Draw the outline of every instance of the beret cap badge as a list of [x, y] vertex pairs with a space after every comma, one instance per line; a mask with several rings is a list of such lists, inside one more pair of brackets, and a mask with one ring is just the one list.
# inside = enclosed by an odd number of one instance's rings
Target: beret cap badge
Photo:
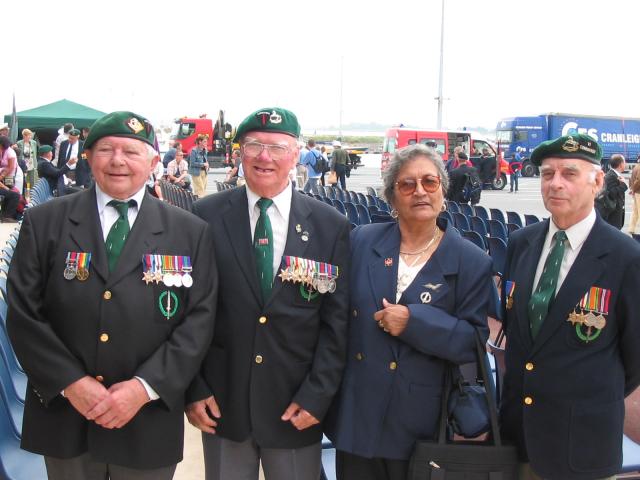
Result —
[[579, 144], [572, 138], [574, 137], [569, 137], [565, 142], [562, 147], [562, 149], [568, 152], [574, 152], [578, 150], [579, 148]]
[[140, 133], [145, 128], [137, 118], [133, 117], [131, 117], [126, 123], [129, 128], [136, 134]]

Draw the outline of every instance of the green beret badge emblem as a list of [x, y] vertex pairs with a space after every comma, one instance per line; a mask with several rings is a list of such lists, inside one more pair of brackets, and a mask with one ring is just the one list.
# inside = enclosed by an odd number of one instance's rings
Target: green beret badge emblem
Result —
[[565, 142], [562, 147], [562, 149], [568, 152], [576, 152], [579, 148], [579, 144], [571, 137], [569, 137]]

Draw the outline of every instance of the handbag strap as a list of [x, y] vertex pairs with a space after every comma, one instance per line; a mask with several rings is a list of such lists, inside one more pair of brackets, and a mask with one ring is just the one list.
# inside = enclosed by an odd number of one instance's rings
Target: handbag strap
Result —
[[[480, 340], [477, 330], [475, 335], [477, 368], [479, 371], [484, 385], [485, 399], [487, 402], [490, 419], [492, 437], [493, 441], [496, 446], [502, 446], [501, 436], [498, 425], [498, 418], [496, 404], [491, 391], [486, 361], [486, 352]], [[448, 421], [448, 402], [452, 386], [452, 380], [455, 366], [450, 362], [445, 370], [444, 386], [443, 393], [441, 397], [441, 406], [438, 439], [438, 444], [446, 444], [446, 429]]]

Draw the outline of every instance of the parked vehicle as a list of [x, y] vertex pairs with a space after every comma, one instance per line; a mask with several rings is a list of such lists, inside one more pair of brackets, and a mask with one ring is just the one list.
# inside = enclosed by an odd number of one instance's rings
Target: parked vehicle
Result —
[[204, 115], [197, 118], [188, 117], [184, 117], [176, 119], [171, 138], [181, 143], [184, 151], [188, 154], [194, 146], [198, 136], [202, 134], [206, 135], [210, 138], [208, 156], [209, 162], [212, 167], [221, 167], [229, 164], [231, 151], [231, 143], [233, 136], [233, 127], [224, 121], [224, 113], [221, 109], [217, 120], [214, 125], [213, 120]]
[[607, 164], [612, 154], [619, 153], [624, 155], [629, 169], [634, 166], [640, 151], [640, 118], [611, 117], [556, 113], [549, 113], [541, 115], [505, 118], [499, 121], [496, 130], [498, 148], [503, 151], [505, 159], [513, 156], [517, 147], [524, 147], [522, 176], [532, 176], [538, 173], [537, 168], [529, 162], [530, 154], [541, 142], [569, 134], [573, 132], [587, 134], [600, 144], [603, 150], [603, 164]]
[[492, 181], [492, 188], [498, 190], [504, 189], [507, 183], [507, 175], [509, 171], [509, 165], [490, 142], [471, 132], [465, 131], [453, 131], [418, 129], [402, 127], [394, 127], [387, 129], [383, 143], [381, 166], [381, 173], [385, 171], [392, 156], [397, 149], [416, 144], [432, 145], [442, 157], [445, 164], [453, 155], [454, 149], [458, 146], [462, 146], [463, 150], [468, 154], [472, 164], [477, 165], [483, 148], [487, 148], [492, 156], [496, 159], [496, 164], [500, 166], [499, 173]]

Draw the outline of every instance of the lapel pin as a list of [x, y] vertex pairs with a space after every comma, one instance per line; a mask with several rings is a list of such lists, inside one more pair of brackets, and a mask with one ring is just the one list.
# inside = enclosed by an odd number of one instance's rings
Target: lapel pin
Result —
[[303, 231], [305, 232], [302, 232], [301, 239], [302, 241], [307, 242], [309, 239], [309, 235], [307, 231]]
[[420, 299], [423, 304], [429, 304], [431, 301], [431, 296], [430, 292], [424, 292], [420, 294]]
[[443, 284], [436, 284], [428, 283], [424, 285], [425, 288], [435, 290], [433, 291], [437, 291], [442, 285]]
[[391, 267], [393, 264], [393, 259], [390, 257], [385, 259], [384, 263], [386, 267]]
[[298, 234], [300, 234], [302, 232], [302, 228], [300, 224], [296, 224], [295, 229]]

